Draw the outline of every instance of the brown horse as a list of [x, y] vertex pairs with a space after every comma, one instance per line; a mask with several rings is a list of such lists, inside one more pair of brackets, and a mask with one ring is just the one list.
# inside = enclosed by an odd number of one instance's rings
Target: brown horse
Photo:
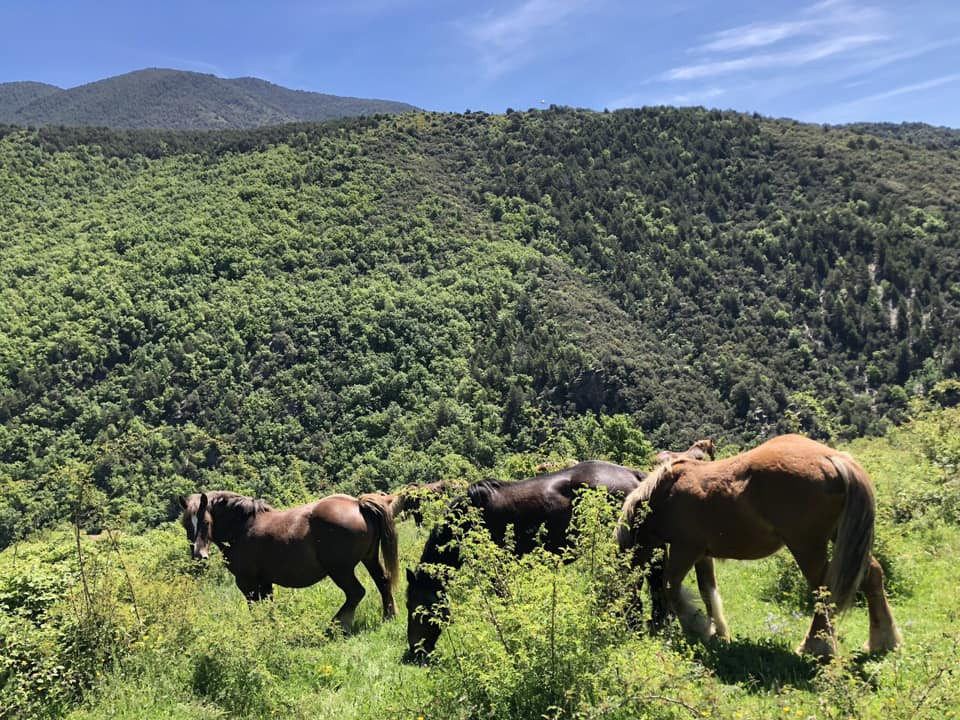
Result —
[[449, 495], [456, 486], [452, 483], [445, 480], [420, 485], [413, 483], [409, 483], [390, 495], [396, 498], [392, 504], [395, 517], [402, 513], [409, 514], [414, 520], [417, 527], [421, 527], [423, 520], [423, 514], [421, 506], [424, 500], [441, 498]]
[[[535, 546], [538, 532], [544, 529], [544, 547], [556, 552], [567, 544], [567, 531], [572, 515], [575, 493], [580, 489], [603, 487], [621, 499], [640, 484], [646, 473], [602, 461], [586, 461], [569, 468], [542, 476], [510, 483], [484, 481], [470, 485], [465, 494], [453, 500], [448, 516], [434, 527], [426, 543], [416, 571], [407, 570], [408, 652], [406, 658], [422, 660], [433, 650], [441, 631], [432, 609], [440, 603], [445, 584], [442, 579], [422, 567], [423, 564], [441, 564], [455, 569], [461, 566], [462, 561], [455, 542], [458, 524], [462, 518], [464, 509], [471, 506], [479, 509], [482, 522], [496, 543], [503, 545], [508, 525], [514, 528], [515, 551], [519, 554], [527, 553]], [[444, 616], [441, 608], [440, 619]]]
[[[902, 642], [884, 593], [882, 569], [872, 554], [875, 508], [872, 486], [864, 470], [848, 455], [796, 434], [776, 437], [752, 450], [724, 460], [707, 462], [684, 458], [659, 466], [626, 500], [617, 534], [621, 549], [632, 548], [641, 559], [646, 549], [670, 545], [664, 573], [666, 601], [687, 631], [703, 634], [704, 620], [682, 592], [682, 580], [693, 565], [705, 558], [757, 559], [768, 556], [786, 544], [813, 590], [825, 586], [830, 594], [830, 602], [839, 612], [848, 607], [859, 587], [866, 593], [870, 622], [868, 649], [872, 652], [890, 651]], [[800, 651], [824, 657], [836, 654], [837, 648], [827, 609], [819, 605]], [[720, 636], [729, 636], [715, 586], [700, 590]], [[834, 539], [833, 558], [828, 562], [828, 540]]]
[[346, 595], [346, 601], [333, 618], [347, 633], [352, 625], [355, 609], [366, 592], [353, 571], [361, 561], [372, 577], [382, 597], [384, 618], [391, 618], [397, 613], [393, 594], [398, 576], [397, 536], [392, 514], [380, 495], [362, 495], [359, 499], [345, 495], [332, 495], [305, 505], [285, 510], [274, 510], [263, 501], [227, 491], [212, 491], [179, 498], [183, 512], [181, 520], [192, 546], [192, 557], [205, 560], [209, 555], [209, 542], [215, 543], [223, 553], [237, 585], [249, 602], [271, 597], [274, 584], [286, 587], [305, 587], [329, 576]]
[[658, 464], [664, 463], [668, 461], [685, 457], [692, 459], [701, 460], [708, 459], [712, 461], [715, 459], [715, 445], [712, 439], [702, 439], [697, 441], [686, 450], [681, 452], [669, 451], [663, 451], [658, 454], [655, 459]]

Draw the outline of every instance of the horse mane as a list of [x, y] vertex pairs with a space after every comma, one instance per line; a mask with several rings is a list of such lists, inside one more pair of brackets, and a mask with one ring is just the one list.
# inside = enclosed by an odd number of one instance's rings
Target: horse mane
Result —
[[673, 481], [674, 475], [672, 471], [675, 464], [682, 464], [685, 459], [670, 459], [660, 464], [641, 481], [640, 485], [630, 492], [625, 499], [620, 519], [616, 531], [616, 536], [620, 547], [623, 551], [634, 544], [635, 533], [639, 525], [636, 521], [637, 506], [649, 503], [654, 494], [663, 486]]
[[245, 496], [229, 491], [213, 491], [206, 493], [211, 513], [215, 516], [214, 530], [218, 536], [227, 541], [237, 535], [252, 517], [265, 512], [272, 512], [273, 508], [262, 499]]
[[273, 511], [273, 509], [266, 501], [261, 498], [255, 498], [238, 494], [230, 491], [213, 491], [206, 494], [211, 505], [223, 505], [229, 510], [243, 513], [247, 515], [255, 515], [260, 513]]
[[455, 568], [461, 565], [459, 550], [456, 544], [453, 526], [461, 524], [464, 513], [473, 502], [469, 495], [460, 495], [451, 502], [444, 517], [433, 527], [426, 542], [419, 563], [444, 564]]
[[469, 485], [466, 490], [467, 496], [472, 504], [477, 507], [485, 507], [489, 502], [492, 496], [499, 491], [502, 486], [501, 481], [491, 480], [484, 480]]

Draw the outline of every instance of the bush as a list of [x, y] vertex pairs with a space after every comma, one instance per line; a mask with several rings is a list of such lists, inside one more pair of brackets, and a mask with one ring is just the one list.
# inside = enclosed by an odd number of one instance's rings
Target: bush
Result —
[[[572, 526], [574, 541], [562, 558], [539, 548], [519, 559], [508, 548], [497, 547], [484, 530], [470, 530], [460, 543], [465, 562], [448, 589], [452, 621], [438, 644], [438, 671], [431, 674], [440, 711], [431, 714], [443, 716], [534, 718], [563, 716], [595, 701], [596, 677], [607, 661], [609, 651], [629, 636], [623, 618], [633, 577], [612, 537], [618, 508], [604, 491], [585, 492], [576, 504]], [[566, 563], [577, 558], [576, 566]]]

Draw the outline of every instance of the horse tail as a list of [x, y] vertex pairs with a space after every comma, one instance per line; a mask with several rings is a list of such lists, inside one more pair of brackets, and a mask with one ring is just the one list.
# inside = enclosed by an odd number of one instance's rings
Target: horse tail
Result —
[[832, 557], [827, 570], [825, 581], [831, 593], [831, 599], [839, 612], [850, 606], [868, 568], [874, 539], [875, 501], [872, 486], [866, 473], [849, 455], [839, 454], [828, 457], [843, 481], [845, 488], [845, 500], [836, 532]]
[[629, 493], [625, 499], [620, 517], [615, 533], [616, 539], [621, 550], [626, 550], [636, 544], [636, 535], [644, 516], [648, 510], [647, 506], [656, 490], [663, 482], [668, 482], [671, 476], [672, 462], [660, 465], [642, 479], [639, 485]]
[[358, 498], [359, 508], [361, 512], [367, 519], [375, 522], [377, 529], [377, 540], [388, 580], [392, 589], [396, 589], [399, 577], [398, 538], [391, 505], [384, 496], [376, 494], [363, 494]]

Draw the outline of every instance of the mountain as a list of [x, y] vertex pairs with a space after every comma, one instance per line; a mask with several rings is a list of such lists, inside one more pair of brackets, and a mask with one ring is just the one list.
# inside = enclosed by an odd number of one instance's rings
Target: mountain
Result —
[[830, 441], [883, 432], [939, 383], [960, 375], [960, 158], [957, 153], [839, 129], [725, 112], [663, 108], [603, 113], [558, 108], [505, 115], [413, 113], [210, 133], [49, 127], [0, 131], [0, 541], [45, 521], [79, 476], [111, 512], [149, 526], [169, 516], [175, 496], [197, 487], [228, 487], [279, 500], [340, 489], [352, 492], [479, 474], [522, 453], [590, 458], [627, 444], [634, 431], [659, 448], [684, 448], [700, 437], [746, 446], [778, 432], [797, 431]]
[[0, 86], [0, 122], [24, 126], [33, 125], [98, 126], [117, 128], [212, 129], [247, 128], [301, 121], [325, 120], [341, 117], [412, 111], [414, 107], [403, 103], [335, 96], [287, 89], [255, 78], [223, 79], [212, 75], [168, 69], [145, 69], [64, 90], [35, 83], [8, 83]]
[[61, 88], [49, 84], [34, 82], [11, 82], [7, 83], [0, 83], [0, 123], [13, 123], [17, 110], [39, 99], [63, 92]]
[[857, 133], [892, 138], [918, 145], [931, 149], [960, 149], [960, 129], [929, 125], [916, 122], [908, 123], [856, 123], [840, 126]]

